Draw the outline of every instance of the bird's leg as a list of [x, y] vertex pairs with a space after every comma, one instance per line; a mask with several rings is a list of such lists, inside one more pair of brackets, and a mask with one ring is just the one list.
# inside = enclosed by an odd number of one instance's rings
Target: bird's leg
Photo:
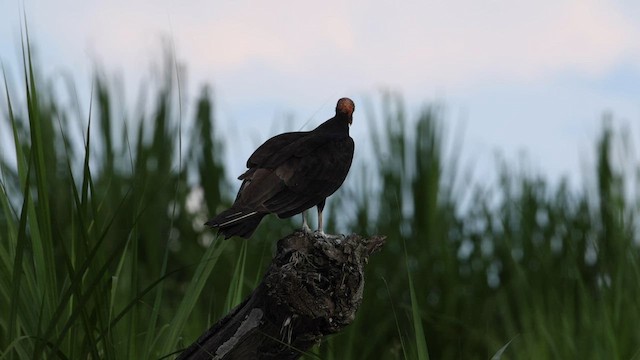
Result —
[[312, 232], [310, 228], [307, 223], [306, 216], [306, 210], [304, 211], [302, 211], [302, 217], [303, 221], [302, 226], [302, 230], [306, 233], [310, 233]]
[[323, 216], [322, 212], [323, 210], [322, 208], [318, 206], [317, 210], [318, 214], [318, 227], [317, 232], [320, 236], [325, 237], [325, 234], [323, 230]]
[[326, 235], [323, 230], [323, 210], [325, 205], [326, 199], [323, 199], [322, 202], [317, 205], [318, 226], [318, 228], [315, 233], [318, 236], [325, 238], [327, 236]]
[[318, 228], [315, 232], [315, 236], [326, 240], [330, 239], [336, 241], [336, 243], [340, 243], [345, 237], [344, 235], [333, 235], [325, 234], [323, 230], [323, 211], [325, 204], [326, 199], [317, 205], [318, 219]]

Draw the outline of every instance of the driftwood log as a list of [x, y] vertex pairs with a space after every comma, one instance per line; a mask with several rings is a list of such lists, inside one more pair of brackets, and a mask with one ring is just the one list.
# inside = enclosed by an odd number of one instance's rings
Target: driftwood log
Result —
[[199, 339], [180, 354], [178, 359], [297, 359], [326, 335], [336, 333], [352, 322], [363, 297], [364, 279], [364, 267], [369, 256], [383, 246], [385, 238], [381, 236], [366, 238], [354, 234], [340, 239], [325, 239], [298, 231], [278, 241], [277, 252], [261, 282], [248, 298], [203, 334]]

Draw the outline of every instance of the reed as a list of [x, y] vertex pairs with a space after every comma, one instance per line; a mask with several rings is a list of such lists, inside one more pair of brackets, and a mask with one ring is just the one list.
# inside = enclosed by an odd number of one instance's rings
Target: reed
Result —
[[[0, 337], [0, 359], [55, 358], [134, 359], [167, 357], [190, 343], [252, 290], [270, 260], [274, 242], [298, 224], [270, 218], [250, 241], [221, 241], [201, 226], [208, 216], [229, 204], [234, 194], [222, 158], [226, 136], [218, 131], [211, 93], [206, 87], [193, 102], [193, 118], [183, 118], [192, 100], [179, 97], [179, 75], [169, 56], [162, 84], [149, 92], [149, 102], [132, 109], [119, 108], [114, 89], [104, 77], [96, 76], [90, 103], [78, 107], [66, 106], [53, 86], [37, 76], [26, 34], [21, 94], [8, 85], [5, 75], [0, 128], [10, 130], [12, 141], [0, 158]], [[341, 359], [631, 358], [639, 354], [640, 278], [638, 239], [638, 166], [629, 140], [607, 120], [593, 150], [598, 162], [581, 189], [551, 182], [543, 174], [524, 171], [522, 164], [505, 161], [496, 164], [496, 183], [474, 180], [459, 154], [464, 139], [447, 127], [441, 106], [427, 106], [416, 113], [406, 110], [398, 94], [386, 94], [365, 115], [375, 126], [371, 139], [356, 139], [375, 161], [366, 165], [356, 163], [346, 184], [329, 202], [330, 231], [337, 225], [351, 232], [388, 235], [386, 248], [371, 258], [363, 303], [355, 322], [344, 332], [328, 338], [308, 358]]]

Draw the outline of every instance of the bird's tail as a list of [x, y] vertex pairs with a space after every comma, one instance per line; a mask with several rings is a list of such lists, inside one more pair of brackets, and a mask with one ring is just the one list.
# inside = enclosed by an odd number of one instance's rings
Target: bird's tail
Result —
[[233, 236], [237, 236], [245, 238], [249, 238], [253, 233], [266, 213], [264, 213], [253, 211], [244, 211], [232, 207], [229, 209], [222, 212], [212, 219], [205, 223], [205, 225], [218, 229], [218, 233], [223, 235], [225, 239], [229, 238]]

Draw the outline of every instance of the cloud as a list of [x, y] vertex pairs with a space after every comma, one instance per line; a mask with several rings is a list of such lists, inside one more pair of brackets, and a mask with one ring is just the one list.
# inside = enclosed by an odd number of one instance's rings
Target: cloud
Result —
[[[349, 87], [369, 88], [383, 84], [398, 88], [418, 88], [426, 84], [451, 87], [463, 87], [486, 81], [531, 81], [563, 71], [573, 71], [596, 76], [623, 62], [640, 55], [638, 22], [614, 3], [596, 0], [516, 2], [505, 0], [483, 1], [466, 0], [440, 1], [406, 1], [401, 4], [381, 0], [344, 2], [331, 0], [323, 2], [280, 1], [277, 6], [269, 2], [131, 2], [120, 0], [107, 3], [77, 4], [67, 0], [55, 3], [26, 4], [28, 16], [34, 18], [38, 37], [57, 51], [76, 57], [94, 57], [108, 66], [146, 67], [151, 54], [157, 53], [162, 35], [172, 38], [180, 56], [197, 77], [218, 78], [231, 82], [258, 68], [289, 80], [315, 84], [321, 89], [330, 87], [337, 82]], [[7, 10], [5, 17], [18, 12]]]
[[[464, 84], [480, 79], [527, 81], [568, 69], [597, 74], [621, 60], [632, 48], [639, 46], [634, 40], [639, 33], [618, 9], [599, 1], [565, 2], [542, 1], [532, 2], [495, 1], [491, 2], [463, 1], [445, 2], [438, 6], [420, 3], [410, 8], [401, 7], [382, 9], [387, 16], [382, 16], [362, 27], [356, 43], [363, 44], [360, 53], [378, 61], [362, 62], [370, 67], [369, 74], [379, 73], [386, 68], [386, 75], [402, 84], [425, 81], [430, 81], [445, 84]], [[369, 35], [370, 41], [362, 41]]]
[[[410, 99], [422, 99], [443, 87], [449, 94], [472, 97], [495, 85], [522, 86], [545, 83], [568, 73], [589, 79], [606, 76], [622, 66], [636, 67], [640, 60], [640, 6], [596, 0], [539, 1], [471, 0], [390, 2], [386, 0], [371, 0], [308, 2], [282, 0], [277, 3], [261, 1], [135, 1], [115, 0], [103, 3], [62, 0], [53, 3], [24, 0], [31, 33], [38, 43], [44, 65], [66, 67], [75, 72], [96, 60], [110, 70], [123, 69], [126, 80], [137, 85], [140, 75], [145, 76], [153, 55], [160, 54], [161, 38], [170, 37], [175, 44], [178, 57], [186, 63], [193, 85], [214, 81], [219, 98], [237, 113], [240, 107], [250, 108], [287, 105], [306, 114], [315, 113], [320, 103], [347, 94], [361, 94], [381, 86], [399, 89]], [[20, 17], [15, 2], [0, 2], [0, 28], [2, 57], [11, 50], [9, 32], [18, 33]], [[89, 70], [80, 74], [89, 77]]]
[[176, 37], [187, 58], [198, 68], [212, 68], [220, 72], [240, 71], [247, 64], [264, 64], [275, 71], [315, 80], [329, 77], [350, 79], [354, 81], [407, 86], [414, 83], [434, 82], [444, 84], [463, 84], [487, 78], [514, 81], [526, 81], [566, 70], [598, 75], [637, 50], [637, 30], [621, 10], [608, 3], [592, 0], [559, 3], [551, 1], [533, 2], [494, 1], [488, 2], [468, 1], [447, 2], [405, 2], [401, 5], [384, 1], [362, 1], [347, 5], [334, 1], [310, 4], [286, 0], [277, 8], [268, 3], [228, 5], [222, 13], [211, 8], [212, 18], [202, 18], [192, 22], [181, 21], [180, 29], [176, 26]]

